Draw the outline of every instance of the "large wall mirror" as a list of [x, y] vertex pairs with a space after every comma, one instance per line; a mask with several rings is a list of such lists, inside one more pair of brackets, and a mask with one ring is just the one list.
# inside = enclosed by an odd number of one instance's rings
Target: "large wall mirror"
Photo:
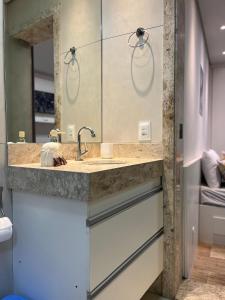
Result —
[[7, 114], [8, 142], [19, 142], [19, 132], [24, 130], [27, 142], [43, 143], [49, 140], [48, 136], [51, 129], [58, 128], [64, 132], [62, 142], [76, 142], [76, 132], [83, 126], [89, 126], [95, 130], [97, 136], [93, 139], [88, 134], [85, 139], [90, 142], [136, 143], [140, 141], [140, 124], [149, 123], [150, 133], [146, 141], [155, 143], [162, 142], [162, 101], [163, 79], [163, 0], [69, 0], [65, 1], [55, 0], [38, 1], [34, 0], [14, 0], [6, 4], [5, 15], [5, 70]]

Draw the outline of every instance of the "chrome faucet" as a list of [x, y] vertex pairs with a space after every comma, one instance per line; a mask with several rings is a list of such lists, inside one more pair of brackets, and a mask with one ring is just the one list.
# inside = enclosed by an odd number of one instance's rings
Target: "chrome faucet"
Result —
[[83, 127], [79, 129], [77, 138], [78, 144], [77, 151], [77, 155], [76, 159], [77, 161], [81, 161], [83, 160], [81, 156], [87, 153], [88, 151], [86, 143], [85, 144], [85, 148], [82, 152], [81, 145], [81, 133], [83, 130], [87, 130], [90, 131], [91, 135], [92, 138], [96, 137], [95, 131], [89, 127], [83, 126]]

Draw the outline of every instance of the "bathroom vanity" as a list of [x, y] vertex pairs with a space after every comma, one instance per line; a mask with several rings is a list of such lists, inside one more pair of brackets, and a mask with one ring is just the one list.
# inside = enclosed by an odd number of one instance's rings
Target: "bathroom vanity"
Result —
[[163, 219], [162, 160], [155, 159], [125, 158], [106, 161], [95, 158], [79, 162], [69, 161], [67, 165], [54, 168], [41, 168], [39, 164], [15, 165], [9, 166], [8, 175], [8, 183], [13, 196], [14, 250], [13, 256], [15, 291], [33, 300], [63, 300], [83, 300], [87, 299], [106, 300], [139, 300], [161, 273], [163, 269]]
[[[6, 117], [6, 138], [2, 139], [3, 144], [8, 142], [8, 152], [2, 149], [3, 156], [8, 158], [8, 192], [5, 182], [7, 176], [3, 175], [3, 183], [5, 192], [3, 205], [7, 215], [13, 214], [13, 245], [9, 244], [7, 251], [1, 247], [4, 273], [0, 269], [0, 298], [10, 293], [17, 293], [31, 300], [83, 300], [87, 299], [122, 300], [139, 300], [164, 269], [162, 288], [165, 297], [174, 299], [181, 276], [181, 224], [179, 184], [175, 179], [177, 158], [175, 146], [176, 120], [174, 110], [183, 101], [174, 101], [182, 89], [174, 90], [176, 80], [174, 62], [182, 68], [179, 58], [175, 53], [174, 42], [176, 38], [180, 47], [183, 40], [179, 36], [183, 23], [176, 32], [175, 2], [159, 0], [104, 0], [52, 0], [38, 1], [14, 0], [4, 2], [4, 64], [5, 98], [7, 110], [2, 109], [3, 114], [1, 126], [3, 137]], [[63, 155], [68, 161], [68, 165], [55, 168], [41, 168], [39, 163], [41, 148], [49, 139], [49, 131], [60, 129]], [[83, 126], [92, 128], [96, 134], [82, 133], [82, 150], [87, 142], [89, 151], [85, 156], [85, 160], [91, 158], [96, 162], [73, 162], [79, 143], [78, 132]], [[96, 161], [100, 154], [101, 143], [113, 143], [113, 156], [123, 161], [106, 164]], [[18, 145], [18, 131], [25, 132], [25, 143]], [[163, 213], [166, 230], [163, 237]], [[163, 238], [165, 243], [163, 266]], [[165, 184], [162, 192], [162, 175]]]

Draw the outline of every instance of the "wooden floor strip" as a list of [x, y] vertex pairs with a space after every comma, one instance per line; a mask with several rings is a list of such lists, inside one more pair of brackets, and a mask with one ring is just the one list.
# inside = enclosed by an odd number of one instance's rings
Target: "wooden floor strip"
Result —
[[223, 246], [211, 246], [203, 244], [200, 244], [198, 248], [197, 254], [194, 262], [194, 266], [193, 266], [191, 279], [204, 283], [213, 284], [225, 285], [225, 247]]
[[197, 252], [192, 271], [191, 279], [185, 280], [180, 287], [180, 288], [176, 297], [176, 300], [225, 300], [225, 246], [211, 246], [203, 244], [200, 244]]

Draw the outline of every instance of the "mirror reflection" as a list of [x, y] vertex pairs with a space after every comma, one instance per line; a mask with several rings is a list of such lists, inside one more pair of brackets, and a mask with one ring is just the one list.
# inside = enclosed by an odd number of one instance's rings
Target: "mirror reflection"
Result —
[[40, 43], [33, 46], [33, 83], [34, 81], [33, 90], [33, 95], [34, 121], [33, 119], [34, 141], [37, 143], [43, 143], [49, 141], [48, 134], [55, 126], [55, 114], [54, 91], [54, 61], [53, 38], [48, 40]]
[[[77, 142], [77, 134], [83, 126], [92, 128], [96, 134], [94, 138], [84, 131], [84, 140], [88, 142], [132, 143], [146, 142], [160, 143], [162, 139], [162, 109], [163, 69], [163, 0], [142, 0], [138, 1], [130, 0], [119, 1], [95, 0], [70, 0], [61, 2], [58, 0], [41, 2], [20, 0], [14, 0], [6, 5], [5, 55], [6, 59], [6, 90], [8, 125], [8, 141], [16, 143], [20, 140], [19, 134], [25, 135], [25, 142], [43, 143], [49, 140], [49, 132], [53, 129], [58, 129], [62, 131], [62, 142], [68, 143]], [[140, 135], [143, 128], [147, 128], [148, 134], [144, 136]], [[26, 12], [19, 8], [26, 3]]]
[[[8, 142], [16, 142], [21, 141], [21, 134], [27, 142], [43, 143], [49, 140], [49, 132], [53, 129], [60, 129], [63, 133], [62, 142], [75, 142], [78, 130], [84, 126], [89, 126], [95, 129], [96, 137], [91, 139], [92, 142], [101, 141], [101, 24], [101, 0], [85, 1], [69, 0], [62, 3], [58, 1], [46, 1], [40, 3], [36, 1], [20, 1], [16, 0], [7, 4], [6, 9], [5, 51], [6, 61], [6, 88], [8, 131]], [[26, 11], [18, 8], [26, 4]], [[87, 134], [87, 140], [91, 138]]]

